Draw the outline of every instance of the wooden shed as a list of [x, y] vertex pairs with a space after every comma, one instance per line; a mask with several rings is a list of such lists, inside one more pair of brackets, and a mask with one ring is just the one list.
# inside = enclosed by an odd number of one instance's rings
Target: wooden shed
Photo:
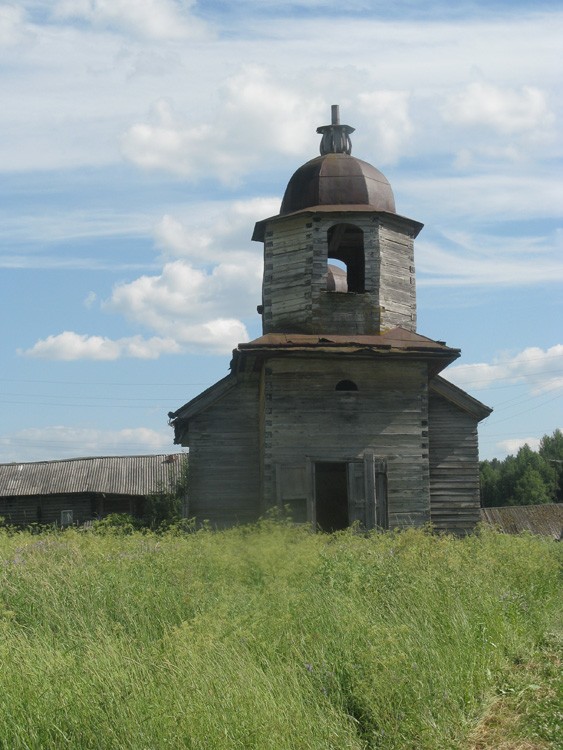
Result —
[[78, 524], [113, 513], [128, 513], [135, 516], [142, 514], [144, 500], [149, 495], [173, 488], [181, 477], [187, 457], [185, 453], [162, 455], [119, 456], [80, 458], [52, 461], [0, 464], [0, 515], [7, 523], [15, 525], [27, 525], [32, 523], [65, 525]]
[[491, 410], [438, 375], [460, 355], [459, 350], [417, 333], [414, 240], [424, 225], [396, 213], [393, 192], [387, 179], [371, 165], [351, 156], [350, 127], [339, 123], [338, 108], [333, 106], [332, 125], [322, 126], [321, 155], [301, 166], [290, 179], [278, 215], [257, 222], [252, 238], [264, 245], [263, 297], [257, 311], [262, 316], [263, 336], [235, 348], [229, 375], [170, 415], [177, 443], [190, 448], [189, 514], [219, 526], [251, 521], [272, 506], [289, 507], [294, 520], [331, 532], [357, 522], [364, 528], [394, 528], [431, 522], [439, 529], [466, 534], [480, 518], [477, 425]]

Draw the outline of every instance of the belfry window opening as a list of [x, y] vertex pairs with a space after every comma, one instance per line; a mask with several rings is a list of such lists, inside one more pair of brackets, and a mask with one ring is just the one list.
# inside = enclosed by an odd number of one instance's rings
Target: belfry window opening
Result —
[[327, 259], [327, 290], [334, 292], [365, 293], [365, 269], [364, 232], [358, 227], [352, 224], [342, 223], [332, 226], [328, 231], [327, 240], [328, 244]]

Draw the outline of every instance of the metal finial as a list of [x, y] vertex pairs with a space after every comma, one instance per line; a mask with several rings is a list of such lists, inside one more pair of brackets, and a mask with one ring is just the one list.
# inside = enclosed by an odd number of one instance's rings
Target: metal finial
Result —
[[331, 105], [331, 125], [321, 126], [317, 128], [317, 132], [323, 135], [320, 146], [320, 151], [321, 155], [332, 153], [340, 153], [351, 154], [352, 147], [349, 135], [356, 129], [347, 125], [340, 125], [339, 105]]

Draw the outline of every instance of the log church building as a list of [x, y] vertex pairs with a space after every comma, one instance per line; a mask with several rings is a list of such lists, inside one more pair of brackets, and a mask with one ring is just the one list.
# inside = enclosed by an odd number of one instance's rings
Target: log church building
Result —
[[176, 443], [189, 448], [189, 515], [218, 527], [254, 521], [272, 507], [288, 507], [294, 520], [328, 532], [359, 523], [362, 528], [419, 526], [429, 522], [438, 530], [463, 534], [471, 531], [479, 518], [478, 425], [492, 410], [443, 378], [439, 374], [460, 355], [460, 350], [417, 333], [414, 241], [424, 225], [396, 213], [392, 188], [380, 170], [351, 155], [350, 126], [340, 124], [338, 106], [332, 106], [332, 124], [317, 128], [322, 137], [319, 156], [302, 165], [289, 180], [278, 215], [257, 222], [252, 239], [264, 244], [264, 266], [261, 314], [263, 336], [235, 348], [228, 375], [170, 415]]

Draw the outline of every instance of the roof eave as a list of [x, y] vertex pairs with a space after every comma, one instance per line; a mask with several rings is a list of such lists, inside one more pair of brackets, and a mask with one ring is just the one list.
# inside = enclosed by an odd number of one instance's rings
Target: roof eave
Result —
[[320, 205], [309, 207], [293, 212], [285, 214], [279, 214], [256, 222], [252, 237], [252, 241], [264, 241], [267, 224], [274, 221], [278, 221], [292, 218], [301, 215], [313, 215], [321, 213], [370, 213], [379, 215], [394, 220], [399, 220], [400, 223], [405, 223], [410, 227], [413, 238], [417, 237], [424, 225], [420, 222], [389, 211], [383, 211], [373, 206], [364, 204], [337, 204], [333, 205]]
[[321, 356], [348, 356], [352, 355], [365, 356], [371, 356], [388, 359], [412, 360], [425, 361], [428, 365], [429, 376], [434, 377], [457, 359], [460, 355], [460, 350], [448, 348], [431, 349], [412, 346], [399, 349], [390, 345], [384, 344], [377, 346], [371, 346], [357, 343], [341, 344], [324, 343], [304, 345], [300, 344], [262, 345], [254, 345], [250, 344], [239, 345], [238, 349], [234, 351], [232, 365], [234, 371], [238, 370], [239, 364], [248, 354], [252, 353], [262, 360], [275, 356], [308, 356], [315, 354]]
[[181, 444], [182, 437], [186, 427], [188, 420], [202, 411], [207, 408], [221, 398], [236, 385], [237, 379], [231, 372], [229, 374], [199, 394], [174, 412], [168, 412], [169, 424], [175, 429], [175, 444]]
[[462, 389], [437, 374], [430, 384], [430, 389], [468, 413], [475, 417], [478, 421], [482, 421], [492, 413], [493, 409], [470, 395]]

